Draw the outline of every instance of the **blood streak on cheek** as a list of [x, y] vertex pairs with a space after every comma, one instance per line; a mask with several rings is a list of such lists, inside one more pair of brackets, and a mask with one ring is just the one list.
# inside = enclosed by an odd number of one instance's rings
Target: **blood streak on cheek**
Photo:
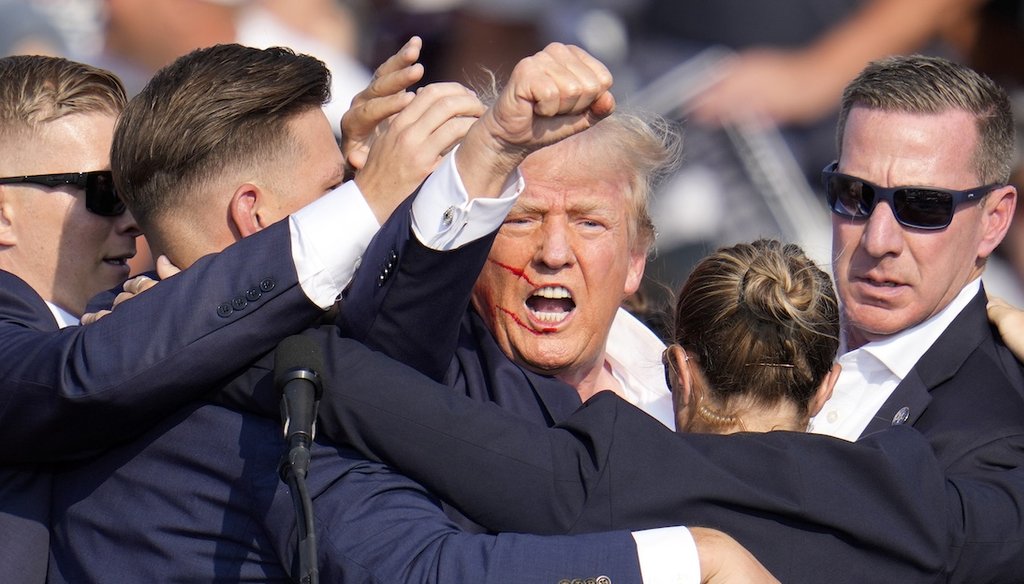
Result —
[[515, 313], [499, 306], [494, 306], [497, 310], [504, 313], [523, 329], [536, 336], [539, 336], [543, 334], [557, 332], [557, 329], [553, 328], [545, 328], [538, 331], [524, 323], [520, 319]]
[[519, 269], [497, 261], [490, 259], [487, 260], [502, 268], [508, 271], [517, 277], [523, 279], [532, 286], [536, 288], [539, 287], [536, 283], [532, 282], [523, 270]]

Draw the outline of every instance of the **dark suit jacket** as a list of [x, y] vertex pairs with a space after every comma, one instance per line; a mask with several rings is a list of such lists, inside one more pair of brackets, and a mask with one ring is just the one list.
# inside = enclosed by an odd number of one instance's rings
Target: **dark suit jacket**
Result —
[[[42, 582], [45, 575], [51, 480], [44, 462], [76, 457], [132, 438], [183, 404], [207, 391], [210, 383], [233, 373], [250, 359], [271, 349], [277, 340], [303, 327], [322, 312], [300, 290], [290, 256], [279, 252], [290, 247], [286, 223], [218, 254], [205, 258], [173, 279], [118, 307], [115, 313], [90, 326], [59, 329], [49, 309], [30, 287], [10, 273], [0, 272], [0, 403], [0, 496], [0, 573], [10, 582]], [[218, 308], [248, 295], [253, 299], [228, 310]], [[247, 260], [254, 256], [268, 259], [258, 264]], [[172, 331], [176, 334], [153, 334], [154, 330]]]
[[[1020, 364], [988, 321], [986, 311], [987, 297], [982, 289], [924, 354], [871, 421], [863, 435], [869, 435], [896, 423], [909, 424], [924, 434], [932, 446], [940, 463], [948, 474], [970, 475], [984, 471], [1024, 467], [1024, 375]], [[958, 570], [966, 575], [984, 573], [986, 565], [978, 565], [981, 556], [964, 552], [960, 557]], [[1024, 534], [1015, 540], [986, 542], [993, 550], [1002, 545], [1006, 555], [1023, 555]], [[1006, 510], [1022, 514], [1024, 508]], [[1024, 570], [1020, 570], [1020, 579], [1024, 581]]]
[[[215, 405], [193, 404], [163, 422], [131, 445], [113, 449], [88, 465], [57, 473], [51, 582], [289, 582], [297, 564], [295, 549], [295, 515], [289, 488], [278, 478], [277, 466], [284, 449], [279, 422]], [[316, 444], [307, 483], [314, 505], [321, 581], [344, 583], [419, 582], [531, 582], [555, 584], [561, 580], [609, 578], [614, 583], [640, 583], [636, 554], [628, 531], [571, 538], [522, 535], [478, 536], [463, 533], [443, 515], [437, 503], [420, 486], [382, 466], [337, 448]]]
[[977, 469], [1021, 466], [1024, 461], [1024, 374], [1019, 363], [988, 321], [986, 311], [987, 299], [983, 289], [971, 301], [914, 366], [869, 424], [862, 437], [897, 423], [909, 424], [921, 431], [931, 442], [942, 465], [950, 472], [970, 472]]

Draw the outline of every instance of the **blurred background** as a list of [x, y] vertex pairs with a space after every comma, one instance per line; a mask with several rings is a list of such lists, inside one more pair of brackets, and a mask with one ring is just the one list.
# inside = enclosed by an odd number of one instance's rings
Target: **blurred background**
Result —
[[[843, 86], [870, 60], [896, 53], [935, 54], [962, 61], [995, 78], [1012, 92], [1019, 119], [1024, 119], [1024, 0], [556, 0], [0, 0], [0, 54], [54, 54], [108, 68], [123, 78], [130, 92], [138, 91], [154, 71], [192, 49], [225, 41], [261, 47], [280, 45], [317, 56], [331, 68], [333, 100], [324, 110], [336, 126], [354, 94], [366, 86], [373, 68], [414, 34], [423, 37], [427, 82], [445, 80], [482, 84], [488, 69], [505, 78], [516, 62], [554, 40], [580, 45], [607, 64], [617, 79], [614, 91], [623, 105], [664, 115], [680, 125], [685, 137], [684, 161], [653, 196], [652, 213], [659, 233], [657, 253], [648, 266], [646, 282], [633, 307], [648, 314], [656, 327], [662, 323], [661, 311], [696, 260], [720, 246], [767, 236], [797, 242], [822, 264], [829, 262], [829, 221], [817, 177], [835, 154], [835, 112]], [[1024, 221], [1020, 218], [986, 271], [986, 288], [1018, 305], [1024, 305]], [[146, 269], [147, 257], [140, 253], [136, 269]], [[1024, 163], [1014, 181], [1024, 180]]]

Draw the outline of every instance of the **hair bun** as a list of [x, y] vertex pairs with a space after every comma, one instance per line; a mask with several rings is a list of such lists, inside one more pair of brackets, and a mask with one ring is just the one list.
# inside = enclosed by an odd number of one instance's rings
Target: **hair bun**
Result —
[[[756, 319], [767, 322], [783, 324], [802, 321], [805, 314], [813, 306], [817, 294], [821, 294], [813, 274], [803, 266], [796, 265], [790, 253], [762, 253], [755, 256], [740, 281], [739, 299]], [[755, 247], [782, 247], [778, 243], [757, 241]]]

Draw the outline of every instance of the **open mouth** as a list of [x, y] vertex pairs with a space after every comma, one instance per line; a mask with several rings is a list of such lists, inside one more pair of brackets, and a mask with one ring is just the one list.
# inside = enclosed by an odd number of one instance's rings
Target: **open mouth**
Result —
[[575, 310], [576, 305], [569, 290], [561, 286], [544, 286], [533, 291], [525, 303], [533, 319], [544, 324], [558, 324], [564, 321]]

